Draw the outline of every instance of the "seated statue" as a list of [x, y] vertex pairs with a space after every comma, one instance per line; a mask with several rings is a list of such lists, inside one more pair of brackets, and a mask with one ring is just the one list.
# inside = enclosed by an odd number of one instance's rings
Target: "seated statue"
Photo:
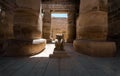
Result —
[[64, 50], [64, 35], [62, 34], [58, 34], [56, 35], [55, 46], [55, 50]]

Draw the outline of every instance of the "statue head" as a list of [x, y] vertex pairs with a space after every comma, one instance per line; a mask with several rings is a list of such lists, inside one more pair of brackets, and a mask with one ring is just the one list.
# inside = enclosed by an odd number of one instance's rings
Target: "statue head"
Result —
[[56, 40], [57, 38], [59, 42], [62, 38], [63, 40], [64, 35], [62, 34], [57, 34], [56, 36]]

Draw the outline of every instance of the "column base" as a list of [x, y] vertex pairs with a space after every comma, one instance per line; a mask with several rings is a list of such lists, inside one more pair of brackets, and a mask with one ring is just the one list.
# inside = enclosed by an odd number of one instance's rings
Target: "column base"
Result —
[[97, 40], [93, 41], [95, 40], [75, 40], [73, 44], [74, 47], [77, 52], [91, 56], [100, 57], [111, 57], [115, 56], [116, 52], [116, 46], [115, 42], [100, 41], [95, 41]]
[[27, 40], [21, 40], [14, 39], [6, 41], [6, 43], [4, 45], [4, 51], [5, 51], [4, 55], [7, 56], [29, 56], [37, 54], [43, 51], [46, 45], [46, 40], [45, 39], [41, 39]]

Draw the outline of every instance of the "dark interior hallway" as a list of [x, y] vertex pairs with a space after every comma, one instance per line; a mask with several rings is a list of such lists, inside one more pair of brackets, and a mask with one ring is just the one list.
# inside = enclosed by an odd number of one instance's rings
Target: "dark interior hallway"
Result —
[[[0, 0], [0, 76], [120, 76], [120, 0]], [[67, 16], [67, 18], [52, 18], [52, 13], [65, 13]], [[51, 33], [54, 32], [54, 43], [52, 43]], [[54, 27], [55, 31], [52, 30]], [[59, 32], [59, 34], [56, 33]], [[55, 29], [58, 28], [60, 29]]]

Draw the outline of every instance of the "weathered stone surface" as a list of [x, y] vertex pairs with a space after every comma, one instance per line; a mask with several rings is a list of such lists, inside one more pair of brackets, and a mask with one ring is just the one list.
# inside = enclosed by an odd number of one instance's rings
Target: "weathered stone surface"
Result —
[[[18, 7], [17, 7], [15, 11], [14, 22], [14, 28], [13, 26], [14, 34], [15, 38], [11, 40], [11, 39], [5, 42], [4, 43], [3, 49], [5, 53], [5, 55], [10, 56], [21, 56], [32, 55], [36, 54], [40, 52], [44, 49], [46, 44], [46, 40], [44, 39], [40, 39], [41, 37], [42, 30], [42, 26], [40, 22], [42, 22], [39, 20], [42, 20], [41, 15], [38, 14], [41, 14], [40, 1], [41, 0], [16, 0], [16, 3]], [[37, 40], [37, 45], [36, 43]], [[34, 42], [35, 40], [35, 44]]]
[[107, 31], [108, 26], [107, 23], [108, 25], [107, 20], [107, 13], [106, 12], [98, 11], [92, 11], [94, 12], [84, 13], [86, 14], [81, 14], [79, 18], [78, 17], [79, 21], [79, 22], [77, 26], [77, 39], [81, 39], [96, 40], [106, 40], [107, 39], [107, 35], [108, 29]]
[[64, 35], [62, 34], [58, 34], [56, 35], [55, 46], [55, 50], [64, 50]]
[[[67, 10], [74, 10], [72, 9], [76, 10], [75, 9], [76, 4], [70, 1], [57, 1], [59, 2], [51, 1], [45, 1], [47, 2], [43, 2], [42, 6], [43, 4], [43, 9], [50, 9], [54, 11], [55, 13], [55, 11], [59, 11], [63, 12]], [[74, 2], [75, 2], [75, 1], [74, 0]], [[77, 4], [78, 4], [78, 3], [77, 2]]]
[[[56, 12], [61, 13], [64, 12], [62, 13], [67, 12], [68, 14], [68, 28], [67, 26], [68, 30], [67, 28], [68, 34], [67, 42], [71, 42], [70, 43], [74, 41], [72, 40], [75, 40], [76, 35], [75, 37], [76, 33], [75, 35], [76, 31], [76, 25], [75, 27], [76, 18], [75, 20], [76, 14], [76, 5], [74, 3], [77, 1], [73, 1], [73, 2], [68, 0], [64, 1], [58, 0], [60, 1], [44, 1], [42, 5], [43, 5], [44, 15], [44, 19], [45, 17], [46, 22], [44, 22], [43, 27], [45, 27], [45, 25], [49, 25], [49, 27], [47, 28], [48, 30], [47, 31], [50, 31], [49, 28], [51, 28], [50, 24], [51, 26], [50, 19], [51, 19], [50, 16], [49, 10], [51, 10], [51, 12]], [[42, 36], [45, 36], [49, 38], [50, 38], [50, 32], [48, 35], [48, 32], [46, 34], [45, 30], [43, 33], [44, 35]]]
[[47, 39], [47, 42], [51, 42], [50, 35], [51, 37], [51, 11], [49, 9], [45, 9], [44, 13], [43, 22], [43, 38]]
[[96, 10], [103, 11], [107, 11], [108, 1], [109, 0], [90, 0], [92, 1], [85, 0], [81, 0], [80, 3], [80, 13], [87, 13], [91, 11], [98, 11]]
[[68, 34], [67, 35], [68, 29], [67, 31], [68, 23], [68, 19], [66, 18], [61, 18], [57, 17], [57, 18], [53, 17], [51, 20], [51, 23], [52, 33], [51, 37], [52, 35], [53, 40], [55, 40], [57, 34], [64, 34], [64, 39], [66, 42], [67, 38]]
[[64, 48], [64, 35], [63, 34], [60, 34], [56, 35], [56, 37], [55, 48], [53, 54], [50, 55], [50, 58], [60, 58], [69, 57], [65, 51]]
[[85, 0], [81, 0], [80, 8], [80, 12], [77, 22], [77, 39], [79, 40], [75, 40], [74, 43], [74, 47], [78, 52], [89, 55], [93, 56], [104, 57], [110, 57], [115, 55], [116, 51], [116, 44], [113, 42], [108, 42], [104, 41], [107, 40], [108, 30], [108, 19], [107, 15], [108, 17], [107, 8], [107, 0], [93, 0], [89, 1]]
[[119, 27], [120, 23], [120, 11], [119, 13], [120, 5], [119, 6], [120, 1], [118, 0], [116, 0], [112, 1], [114, 0], [109, 0], [109, 2], [108, 9], [109, 7], [108, 12], [108, 21], [109, 25], [108, 30], [109, 30], [108, 35], [108, 39], [111, 40], [116, 41], [116, 42], [120, 41], [120, 36], [119, 38], [120, 34], [120, 25]]
[[3, 10], [5, 9], [1, 7], [0, 18], [0, 39], [9, 39], [13, 38], [13, 21], [14, 19], [13, 20], [14, 14], [12, 10], [11, 11], [9, 10]]
[[4, 55], [7, 56], [27, 56], [36, 54], [41, 52], [41, 50], [42, 52], [46, 45], [46, 40], [45, 39], [41, 39], [29, 40], [18, 40], [12, 39], [14, 40], [9, 40], [4, 43], [4, 47], [3, 48], [5, 52]]
[[76, 36], [76, 28], [75, 21], [76, 23], [75, 18], [75, 12], [71, 12], [76, 10], [71, 10], [73, 11], [69, 11], [68, 14], [68, 35], [67, 42], [70, 42], [71, 43], [75, 40]]
[[40, 26], [43, 26], [39, 24], [39, 20], [40, 16], [39, 14], [41, 14], [40, 3], [41, 5], [40, 0], [33, 0], [35, 1], [31, 0], [26, 0], [22, 1], [20, 0], [16, 0], [16, 3], [18, 7], [16, 8], [15, 12], [14, 27], [14, 32], [15, 38], [20, 39], [34, 39], [41, 38], [41, 35], [42, 31]]
[[39, 13], [40, 8], [41, 0], [16, 0], [16, 3], [18, 7], [26, 8], [30, 8], [36, 10], [38, 10]]
[[75, 48], [77, 52], [85, 54], [92, 56], [101, 57], [110, 57], [115, 56], [116, 50], [116, 46], [115, 42], [100, 41], [99, 41], [85, 40], [75, 40], [74, 43], [74, 48]]
[[14, 25], [15, 23], [14, 28], [14, 34], [17, 39], [30, 39], [41, 38], [41, 30], [39, 27], [39, 29], [37, 28], [41, 25], [38, 25], [38, 20], [39, 14], [36, 15], [36, 11], [35, 11], [31, 9], [17, 9], [16, 11]]
[[0, 1], [0, 54], [4, 53], [3, 52], [3, 46], [4, 42], [8, 39], [10, 39], [14, 38], [13, 32], [13, 28], [14, 14], [15, 5], [15, 1], [14, 0], [11, 4], [11, 1], [7, 0], [8, 1]]
[[80, 12], [77, 22], [77, 39], [81, 39], [96, 40], [106, 40], [107, 38], [108, 28], [107, 30], [108, 26], [108, 20], [107, 13], [108, 15], [107, 11], [101, 9], [101, 8], [106, 9], [107, 5], [107, 0], [93, 0], [89, 2], [90, 1], [85, 0], [81, 0], [80, 8]]
[[120, 46], [120, 1], [118, 0], [109, 0], [108, 3], [109, 1], [108, 9], [109, 7], [108, 12], [108, 22], [109, 24], [108, 31], [109, 29], [108, 34], [108, 40], [113, 41], [117, 42], [116, 43], [118, 52], [119, 52]]

